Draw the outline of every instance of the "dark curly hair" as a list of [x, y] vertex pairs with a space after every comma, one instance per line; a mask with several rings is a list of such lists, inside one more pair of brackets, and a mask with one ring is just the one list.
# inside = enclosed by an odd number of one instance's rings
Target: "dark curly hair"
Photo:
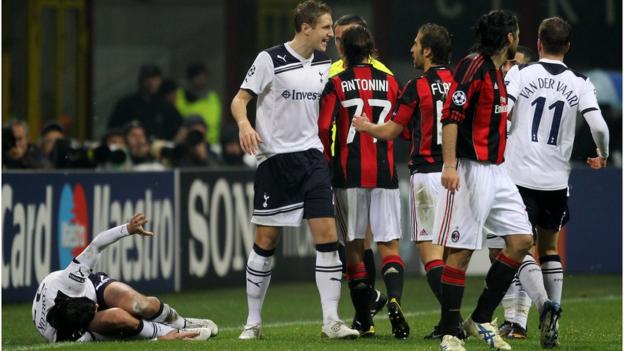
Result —
[[488, 56], [493, 56], [507, 44], [507, 33], [515, 34], [518, 27], [518, 21], [515, 15], [506, 10], [494, 10], [481, 16], [474, 27], [476, 38], [476, 44], [474, 50]]
[[373, 37], [369, 30], [364, 27], [357, 25], [355, 25], [346, 29], [342, 36], [342, 46], [347, 66], [352, 67], [360, 63], [365, 59], [373, 55], [375, 51], [375, 45]]
[[55, 305], [47, 311], [46, 321], [57, 330], [57, 341], [75, 341], [86, 332], [95, 315], [96, 310], [95, 306], [95, 302], [86, 297], [68, 297], [60, 292], [60, 296], [55, 299]]

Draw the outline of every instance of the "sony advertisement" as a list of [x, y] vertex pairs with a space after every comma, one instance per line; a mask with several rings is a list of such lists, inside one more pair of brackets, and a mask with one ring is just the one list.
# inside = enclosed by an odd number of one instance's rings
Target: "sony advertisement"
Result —
[[[254, 244], [255, 228], [250, 222], [253, 205], [253, 179], [254, 173], [247, 170], [223, 172], [195, 171], [180, 171], [180, 214], [181, 290], [210, 287], [243, 286], [245, 282], [245, 267], [248, 255]], [[281, 241], [276, 250], [275, 267], [273, 271], [273, 281], [314, 279], [315, 248], [306, 223], [298, 228], [284, 228]]]

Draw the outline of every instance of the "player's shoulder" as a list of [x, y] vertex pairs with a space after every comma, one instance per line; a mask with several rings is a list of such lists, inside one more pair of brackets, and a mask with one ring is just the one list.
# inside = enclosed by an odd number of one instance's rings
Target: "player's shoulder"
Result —
[[393, 72], [384, 64], [380, 61], [377, 59], [373, 57], [371, 57], [370, 62], [375, 69], [385, 73], [389, 75], [394, 76]]
[[471, 53], [466, 56], [459, 61], [455, 70], [455, 77], [461, 78], [462, 82], [470, 80], [483, 74], [484, 70], [487, 70], [491, 68], [494, 68], [491, 59], [479, 53]]
[[329, 72], [329, 76], [330, 78], [340, 74], [341, 73], [345, 70], [345, 68], [344, 63], [342, 59], [336, 61], [331, 64]]
[[324, 52], [323, 51], [315, 50], [313, 56], [313, 58], [311, 64], [312, 66], [321, 65], [329, 65], [331, 64], [331, 60], [328, 55]]
[[264, 50], [263, 50], [270, 58], [274, 68], [275, 69], [285, 68], [285, 65], [289, 67], [295, 65], [300, 64], [300, 61], [290, 53], [287, 49], [284, 44], [280, 44]]
[[452, 80], [452, 75], [453, 73], [450, 68], [444, 65], [436, 66], [430, 68], [426, 71], [421, 74], [417, 79], [423, 79], [429, 82], [438, 81], [442, 81], [446, 82]]

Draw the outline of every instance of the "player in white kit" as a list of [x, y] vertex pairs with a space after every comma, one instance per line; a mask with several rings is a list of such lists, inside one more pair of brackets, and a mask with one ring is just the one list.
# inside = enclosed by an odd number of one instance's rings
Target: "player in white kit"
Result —
[[[327, 81], [331, 61], [325, 53], [327, 46], [333, 35], [331, 10], [325, 3], [308, 0], [296, 6], [294, 20], [295, 35], [293, 40], [259, 52], [231, 105], [232, 113], [238, 125], [241, 147], [247, 154], [256, 154], [259, 163], [254, 182], [254, 209], [251, 221], [256, 225], [255, 243], [247, 261], [246, 278], [247, 284], [248, 318], [239, 339], [258, 339], [261, 335], [261, 310], [272, 273], [275, 249], [283, 226], [299, 226], [303, 218], [307, 219], [316, 245], [316, 282], [320, 296], [323, 314], [322, 336], [330, 338], [358, 338], [359, 332], [348, 327], [339, 319], [337, 311], [342, 279], [342, 264], [339, 258], [330, 172], [323, 154], [323, 145], [318, 135], [319, 100]], [[247, 105], [256, 95], [257, 99], [255, 130], [247, 118]]]
[[97, 235], [89, 245], [63, 270], [53, 272], [44, 278], [38, 288], [32, 306], [32, 320], [39, 333], [49, 342], [74, 341], [84, 342], [98, 340], [141, 339], [189, 339], [204, 340], [218, 333], [218, 327], [211, 320], [191, 319], [184, 319], [172, 308], [154, 297], [143, 296], [127, 285], [110, 278], [105, 273], [92, 273], [101, 252], [116, 241], [133, 234], [153, 237], [154, 234], [143, 229], [147, 221], [142, 214], [136, 214], [129, 223], [112, 228]]
[[526, 257], [518, 273], [520, 282], [540, 311], [541, 344], [544, 349], [558, 346], [558, 321], [561, 310], [560, 306], [563, 281], [563, 271], [557, 247], [559, 231], [569, 218], [567, 202], [568, 192], [568, 180], [571, 168], [569, 161], [572, 151], [576, 126], [576, 116], [580, 113], [588, 124], [597, 147], [597, 157], [587, 158], [587, 162], [594, 170], [606, 167], [608, 154], [609, 132], [598, 105], [594, 87], [587, 77], [568, 68], [562, 61], [570, 46], [570, 25], [561, 18], [555, 17], [543, 20], [538, 31], [539, 62], [513, 67], [505, 77], [510, 107], [512, 111], [510, 134], [506, 156], [508, 174], [519, 189], [538, 239], [538, 251], [541, 270], [530, 268], [537, 265], [530, 255]]

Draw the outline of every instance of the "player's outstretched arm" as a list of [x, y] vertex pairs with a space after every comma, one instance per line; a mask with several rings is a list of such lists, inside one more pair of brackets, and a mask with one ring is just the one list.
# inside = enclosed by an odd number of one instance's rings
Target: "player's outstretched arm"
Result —
[[362, 116], [355, 115], [352, 121], [353, 127], [359, 132], [364, 132], [376, 138], [384, 140], [390, 140], [396, 138], [403, 130], [403, 126], [393, 121], [388, 121], [383, 124], [375, 124], [370, 121], [365, 112]]
[[247, 104], [254, 98], [247, 90], [240, 89], [232, 101], [231, 106], [231, 111], [233, 116], [237, 123], [239, 130], [239, 140], [242, 150], [246, 153], [252, 155], [256, 153], [258, 146], [262, 141], [259, 135], [251, 125], [247, 117]]
[[74, 259], [82, 266], [93, 269], [97, 261], [100, 252], [102, 251], [111, 244], [126, 236], [134, 234], [139, 234], [145, 236], [153, 236], [154, 233], [145, 230], [143, 226], [148, 222], [144, 215], [139, 213], [134, 215], [132, 219], [127, 223], [107, 230], [98, 234], [82, 253]]

